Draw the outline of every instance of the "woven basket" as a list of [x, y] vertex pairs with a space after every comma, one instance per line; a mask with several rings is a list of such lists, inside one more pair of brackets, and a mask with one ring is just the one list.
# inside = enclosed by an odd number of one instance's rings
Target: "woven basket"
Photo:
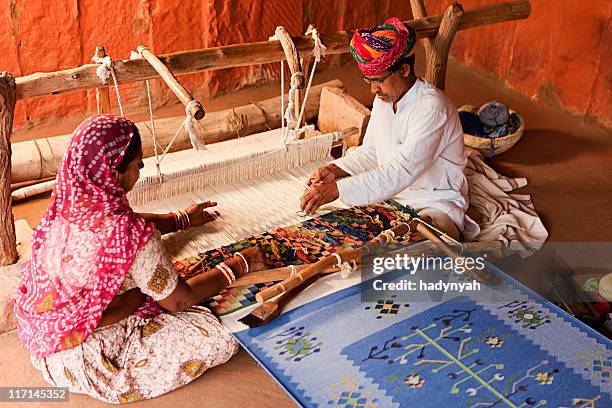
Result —
[[[520, 124], [519, 128], [514, 133], [495, 138], [480, 137], [466, 133], [464, 133], [464, 144], [469, 147], [476, 149], [486, 157], [492, 157], [508, 150], [519, 141], [524, 132], [525, 124], [522, 116], [513, 110], [509, 110], [510, 114], [514, 113], [518, 116]], [[466, 111], [477, 114], [478, 108], [472, 105], [465, 105], [458, 109], [459, 112]]]

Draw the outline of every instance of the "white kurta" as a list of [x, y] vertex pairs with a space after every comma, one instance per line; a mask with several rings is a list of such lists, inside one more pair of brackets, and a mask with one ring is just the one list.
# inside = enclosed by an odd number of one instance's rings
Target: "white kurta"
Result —
[[463, 142], [463, 132], [456, 109], [444, 93], [419, 77], [416, 82], [397, 103], [397, 112], [393, 111], [393, 103], [384, 103], [376, 97], [363, 143], [344, 157], [332, 162], [352, 176], [337, 181], [340, 198], [346, 205], [363, 205], [393, 198], [416, 209], [432, 208], [441, 210], [449, 216], [468, 240], [478, 235], [478, 225], [465, 215], [468, 205], [468, 185], [464, 174], [467, 158]]

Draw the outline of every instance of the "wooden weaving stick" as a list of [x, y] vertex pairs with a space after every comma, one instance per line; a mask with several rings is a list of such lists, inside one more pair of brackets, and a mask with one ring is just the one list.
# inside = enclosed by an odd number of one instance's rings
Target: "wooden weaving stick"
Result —
[[269, 322], [280, 315], [283, 308], [292, 300], [296, 297], [304, 290], [313, 284], [318, 278], [318, 276], [314, 276], [291, 290], [284, 292], [273, 300], [268, 300], [255, 309], [248, 315], [238, 320], [242, 323], [252, 328]]
[[[248, 286], [260, 283], [272, 282], [285, 280], [291, 276], [292, 271], [292, 267], [282, 267], [280, 268], [270, 269], [252, 272], [238, 279], [227, 287], [233, 287]], [[340, 269], [336, 267], [331, 267], [322, 271], [321, 274], [331, 274], [339, 271]], [[302, 270], [308, 265], [296, 265], [295, 268], [297, 272]]]
[[[337, 263], [338, 262], [335, 256], [330, 255], [308, 266], [297, 274], [286, 279], [269, 288], [259, 292], [256, 296], [256, 299], [260, 304], [288, 290], [291, 290], [310, 278], [319, 274], [323, 270]], [[390, 230], [394, 236], [402, 236], [411, 231], [415, 230], [423, 235], [438, 247], [441, 251], [454, 260], [460, 257], [454, 250], [418, 219], [413, 219], [408, 224], [402, 223], [394, 227]], [[344, 251], [338, 253], [344, 262], [356, 260], [387, 243], [387, 235], [383, 233], [360, 248]], [[466, 268], [464, 273], [468, 276], [482, 283], [489, 284], [495, 284], [501, 281], [499, 277], [484, 270], [478, 271]]]
[[[333, 255], [329, 255], [312, 264], [306, 266], [303, 270], [279, 283], [256, 294], [256, 298], [257, 302], [262, 303], [284, 292], [292, 289], [298, 286], [302, 283], [319, 274], [324, 270], [337, 264], [339, 260]], [[355, 261], [386, 243], [386, 237], [381, 234], [361, 247], [337, 252], [343, 262]], [[409, 225], [405, 223], [401, 223], [390, 230], [395, 236], [402, 236], [409, 232]]]
[[164, 63], [147, 48], [143, 46], [138, 46], [137, 50], [149, 63], [162, 78], [173, 92], [186, 107], [189, 106], [190, 102], [195, 101], [194, 106], [191, 106], [190, 111], [191, 116], [197, 120], [203, 119], [205, 115], [204, 109], [200, 102], [195, 100], [189, 92], [180, 84], [176, 78]]
[[[410, 221], [412, 229], [413, 228], [432, 242], [443, 252], [452, 259], [455, 260], [461, 257], [461, 255], [457, 253], [435, 233], [427, 226], [418, 219]], [[500, 279], [497, 275], [489, 273], [485, 269], [478, 271], [474, 269], [466, 268], [464, 274], [479, 282], [487, 284], [495, 284], [500, 282]]]
[[[248, 286], [261, 283], [280, 281], [284, 280], [290, 277], [292, 272], [290, 267], [282, 267], [280, 268], [270, 269], [252, 272], [240, 278], [227, 287], [233, 287]], [[465, 252], [494, 252], [502, 250], [500, 241], [486, 241], [484, 242], [475, 242], [463, 244]], [[423, 256], [438, 255], [443, 253], [436, 245], [426, 248], [420, 247], [416, 248], [412, 248], [408, 246], [397, 251], [393, 251], [394, 254], [413, 256]], [[334, 273], [341, 270], [337, 267], [331, 267], [321, 271], [321, 275]], [[296, 265], [295, 267], [298, 272], [304, 269], [308, 265]], [[358, 261], [356, 265], [362, 265]]]

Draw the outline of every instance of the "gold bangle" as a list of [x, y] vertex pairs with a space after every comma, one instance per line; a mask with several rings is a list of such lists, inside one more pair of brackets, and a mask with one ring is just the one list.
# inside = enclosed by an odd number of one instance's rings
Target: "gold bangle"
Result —
[[183, 226], [182, 230], [183, 229], [188, 229], [190, 226], [191, 225], [190, 218], [187, 212], [183, 210], [178, 210], [178, 213], [181, 215]]
[[177, 210], [176, 213], [179, 220], [179, 230], [184, 230], [185, 228], [185, 221], [184, 217], [183, 212], [182, 210]]

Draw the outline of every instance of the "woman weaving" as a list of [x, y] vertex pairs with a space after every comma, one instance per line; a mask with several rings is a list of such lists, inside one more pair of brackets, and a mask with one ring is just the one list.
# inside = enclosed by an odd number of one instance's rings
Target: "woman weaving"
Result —
[[252, 270], [263, 269], [265, 257], [258, 248], [250, 248], [212, 269], [186, 281], [178, 275], [164, 249], [160, 234], [202, 225], [215, 219], [218, 214], [206, 211], [213, 203], [198, 204], [171, 215], [135, 214], [129, 206], [125, 193], [133, 188], [143, 164], [141, 142], [136, 126], [126, 119], [108, 115], [98, 115], [85, 120], [74, 132], [58, 174], [56, 187], [51, 197], [51, 204], [33, 236], [31, 260], [22, 266], [22, 283], [17, 292], [15, 308], [20, 338], [30, 353], [35, 366], [49, 383], [111, 403], [129, 402], [158, 396], [190, 382], [209, 368], [226, 362], [238, 349], [238, 345], [225, 327], [205, 308], [196, 304], [219, 292], [237, 278]]

